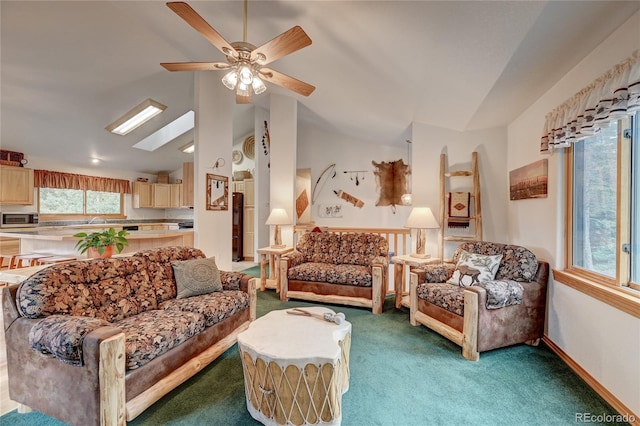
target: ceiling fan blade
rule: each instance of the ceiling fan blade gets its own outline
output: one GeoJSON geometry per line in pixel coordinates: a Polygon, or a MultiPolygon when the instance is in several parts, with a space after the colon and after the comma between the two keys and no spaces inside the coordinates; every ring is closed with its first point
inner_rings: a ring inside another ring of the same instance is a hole
{"type": "Polygon", "coordinates": [[[309,96],[315,89],[315,87],[309,84],[268,68],[263,68],[258,71],[263,79],[269,82],[283,87],[305,96],[309,96]]]}
{"type": "Polygon", "coordinates": [[[258,47],[251,52],[251,61],[256,61],[261,65],[265,65],[278,59],[312,44],[312,41],[300,26],[295,26],[259,47],[258,47]]]}
{"type": "Polygon", "coordinates": [[[250,91],[249,94],[247,96],[243,96],[238,94],[236,94],[236,104],[251,104],[252,100],[252,97],[250,91]]]}
{"type": "Polygon", "coordinates": [[[230,66],[228,63],[218,62],[179,62],[177,63],[161,63],[160,65],[169,71],[201,71],[218,70],[222,70],[230,68],[230,66]]]}
{"type": "Polygon", "coordinates": [[[167,6],[201,34],[213,45],[220,50],[223,54],[237,58],[238,54],[236,50],[192,8],[187,3],[181,2],[168,2],[167,6]]]}

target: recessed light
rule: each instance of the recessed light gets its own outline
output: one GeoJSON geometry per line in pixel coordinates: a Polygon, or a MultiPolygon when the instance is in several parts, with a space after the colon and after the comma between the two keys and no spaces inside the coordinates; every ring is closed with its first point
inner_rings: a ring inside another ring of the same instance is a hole
{"type": "Polygon", "coordinates": [[[164,111],[167,107],[152,99],[148,99],[133,108],[121,117],[106,127],[106,130],[119,135],[125,135],[143,124],[147,121],[164,111]]]}
{"type": "Polygon", "coordinates": [[[92,163],[96,164],[100,162],[100,160],[96,158],[94,158],[90,161],[92,161],[92,163]]]}

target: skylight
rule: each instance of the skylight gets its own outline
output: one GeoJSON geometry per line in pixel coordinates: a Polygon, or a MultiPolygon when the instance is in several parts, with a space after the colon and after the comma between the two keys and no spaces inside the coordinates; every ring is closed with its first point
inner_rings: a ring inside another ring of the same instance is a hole
{"type": "Polygon", "coordinates": [[[134,145],[132,147],[148,151],[153,151],[157,149],[185,133],[194,128],[195,122],[195,114],[192,109],[178,118],[142,140],[134,145]]]}

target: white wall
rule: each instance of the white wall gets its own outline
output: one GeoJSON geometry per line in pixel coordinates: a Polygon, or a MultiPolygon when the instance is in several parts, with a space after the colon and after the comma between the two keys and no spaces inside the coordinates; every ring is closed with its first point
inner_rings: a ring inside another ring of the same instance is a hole
{"type": "MultiPolygon", "coordinates": [[[[507,141],[506,130],[502,128],[462,132],[414,122],[412,132],[413,174],[413,205],[430,207],[437,219],[439,218],[440,206],[440,153],[446,154],[447,170],[471,170],[472,151],[478,152],[478,163],[480,182],[483,232],[483,239],[487,241],[508,242],[507,215],[508,186],[505,177],[507,173],[507,155],[506,151],[507,141]]],[[[448,184],[450,190],[471,191],[473,182],[468,178],[451,178],[448,184]]],[[[451,242],[445,244],[444,259],[450,258],[459,243],[451,242]]],[[[427,252],[437,253],[437,241],[427,235],[427,252]]],[[[463,233],[456,231],[456,235],[463,233]]]]}
{"type": "Polygon", "coordinates": [[[373,171],[372,160],[377,162],[402,160],[408,164],[408,154],[406,146],[385,145],[379,141],[358,140],[352,137],[331,132],[308,123],[299,123],[297,168],[310,168],[312,187],[324,169],[331,164],[336,163],[336,178],[329,178],[324,186],[318,194],[316,202],[311,207],[312,221],[321,226],[359,227],[368,228],[402,228],[412,208],[408,206],[397,206],[395,215],[390,207],[375,207],[378,196],[373,171]],[[336,203],[342,204],[342,218],[323,218],[318,216],[319,206],[336,203]],[[364,207],[358,208],[335,195],[334,190],[342,190],[356,197],[364,202],[364,207]],[[361,173],[359,185],[350,180],[350,175],[342,172],[346,170],[366,170],[363,181],[361,173]]]}
{"type": "MultiPolygon", "coordinates": [[[[547,336],[592,376],[638,416],[640,415],[640,319],[624,313],[604,303],[551,279],[548,293],[547,336]]],[[[512,170],[542,158],[539,153],[539,142],[543,127],[545,115],[618,63],[625,59],[640,46],[640,12],[638,12],[559,81],[508,127],[508,169],[512,170]]],[[[550,261],[552,268],[563,268],[563,224],[561,217],[563,202],[562,155],[554,154],[549,159],[549,197],[544,199],[508,201],[509,231],[511,242],[531,248],[537,256],[550,261]]]]}

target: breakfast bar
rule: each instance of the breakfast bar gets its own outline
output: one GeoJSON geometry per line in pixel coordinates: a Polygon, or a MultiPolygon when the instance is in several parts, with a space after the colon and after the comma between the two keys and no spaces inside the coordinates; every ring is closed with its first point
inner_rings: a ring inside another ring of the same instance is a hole
{"type": "MultiPolygon", "coordinates": [[[[64,228],[66,229],[15,231],[0,232],[0,237],[7,237],[19,239],[20,253],[44,252],[54,255],[74,255],[78,257],[82,256],[75,248],[78,238],[73,236],[77,233],[88,231],[81,228],[64,228]]],[[[192,229],[179,229],[177,230],[148,230],[130,231],[126,238],[130,244],[124,247],[123,253],[131,253],[146,249],[171,246],[193,246],[194,238],[192,229]]]]}

